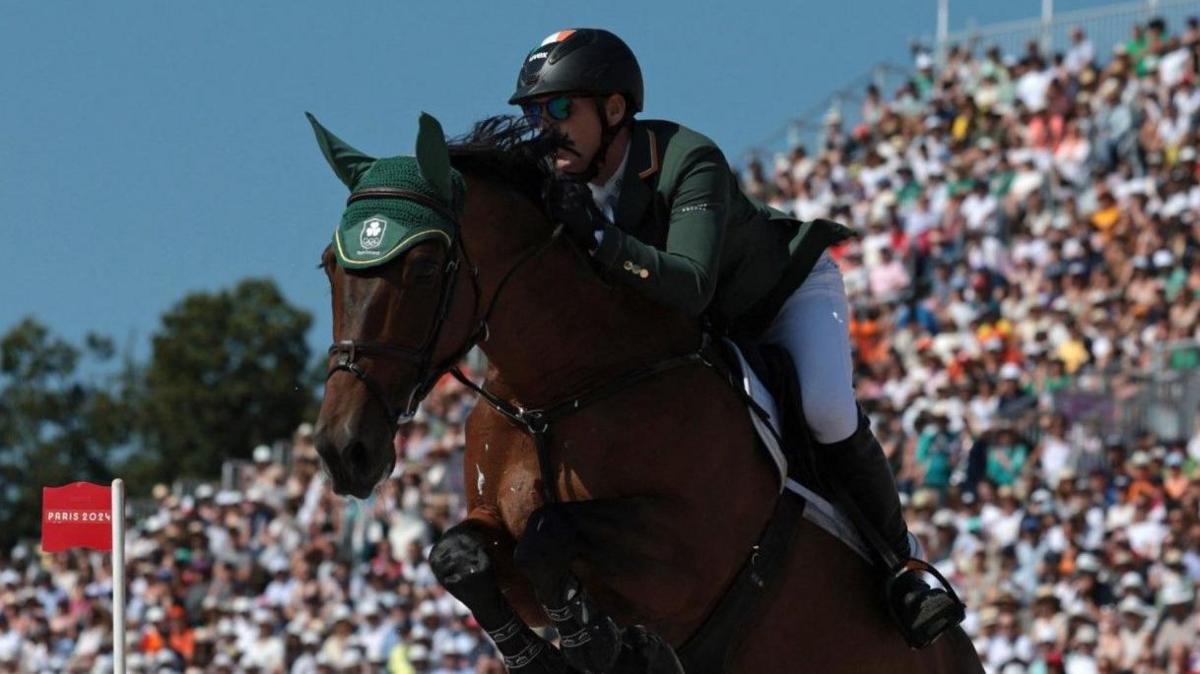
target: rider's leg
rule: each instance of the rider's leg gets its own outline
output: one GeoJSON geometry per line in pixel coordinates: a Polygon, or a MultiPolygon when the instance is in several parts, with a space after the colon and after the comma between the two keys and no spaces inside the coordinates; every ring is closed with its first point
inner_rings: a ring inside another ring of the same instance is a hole
{"type": "MultiPolygon", "coordinates": [[[[860,414],[854,394],[848,328],[848,308],[843,281],[834,261],[825,252],[806,280],[789,298],[762,339],[784,347],[791,355],[799,378],[804,416],[817,442],[820,465],[833,472],[834,476],[899,559],[906,562],[913,556],[891,468],[864,415],[860,414]]],[[[889,598],[912,641],[925,642],[961,620],[961,605],[942,590],[930,590],[915,572],[902,573],[889,598]]]]}

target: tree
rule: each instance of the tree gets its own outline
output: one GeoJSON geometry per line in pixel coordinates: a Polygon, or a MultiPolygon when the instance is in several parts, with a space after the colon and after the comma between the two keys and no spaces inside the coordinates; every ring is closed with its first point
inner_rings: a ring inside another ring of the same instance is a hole
{"type": "Polygon", "coordinates": [[[41,488],[82,480],[106,483],[112,479],[112,456],[129,438],[134,415],[126,399],[121,377],[82,374],[81,370],[100,371],[114,356],[113,343],[105,337],[89,334],[80,348],[52,334],[45,326],[27,317],[0,338],[0,544],[8,547],[20,537],[37,536],[40,519],[41,488]]]}
{"type": "Polygon", "coordinates": [[[310,408],[314,393],[306,371],[310,355],[304,336],[312,321],[311,314],[288,304],[272,280],[247,279],[231,290],[189,295],[162,316],[162,328],[153,336],[151,361],[146,368],[139,402],[143,455],[131,457],[130,472],[166,482],[180,476],[215,477],[224,459],[249,456],[254,446],[288,436],[310,408]]]}

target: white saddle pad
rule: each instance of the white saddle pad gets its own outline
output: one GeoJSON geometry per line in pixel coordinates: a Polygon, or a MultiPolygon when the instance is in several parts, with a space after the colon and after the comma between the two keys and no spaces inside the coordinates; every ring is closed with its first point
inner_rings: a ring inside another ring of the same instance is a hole
{"type": "Polygon", "coordinates": [[[800,483],[788,477],[788,467],[786,455],[782,448],[781,418],[776,401],[749,365],[738,346],[726,338],[726,343],[737,357],[737,363],[730,363],[736,369],[744,390],[759,407],[766,412],[768,418],[764,420],[751,406],[747,405],[747,411],[757,434],[779,474],[780,494],[786,489],[801,496],[806,502],[803,514],[805,518],[837,538],[866,560],[871,561],[869,550],[851,521],[830,502],[800,483]]]}

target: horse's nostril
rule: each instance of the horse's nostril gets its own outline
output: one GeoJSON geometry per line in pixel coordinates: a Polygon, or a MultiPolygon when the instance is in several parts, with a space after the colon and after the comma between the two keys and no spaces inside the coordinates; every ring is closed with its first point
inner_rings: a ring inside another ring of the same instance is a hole
{"type": "Polygon", "coordinates": [[[366,445],[360,441],[356,441],[347,448],[345,455],[345,464],[357,473],[361,473],[367,469],[370,463],[370,457],[366,445]]]}

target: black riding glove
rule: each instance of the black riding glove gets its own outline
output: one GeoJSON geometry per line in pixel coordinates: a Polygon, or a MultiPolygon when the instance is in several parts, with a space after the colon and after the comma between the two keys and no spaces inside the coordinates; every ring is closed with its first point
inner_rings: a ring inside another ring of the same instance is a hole
{"type": "Polygon", "coordinates": [[[546,181],[543,195],[546,206],[551,219],[564,225],[564,232],[579,246],[590,253],[594,253],[599,246],[596,235],[609,222],[594,201],[592,193],[587,184],[568,179],[551,178],[546,181]]]}

